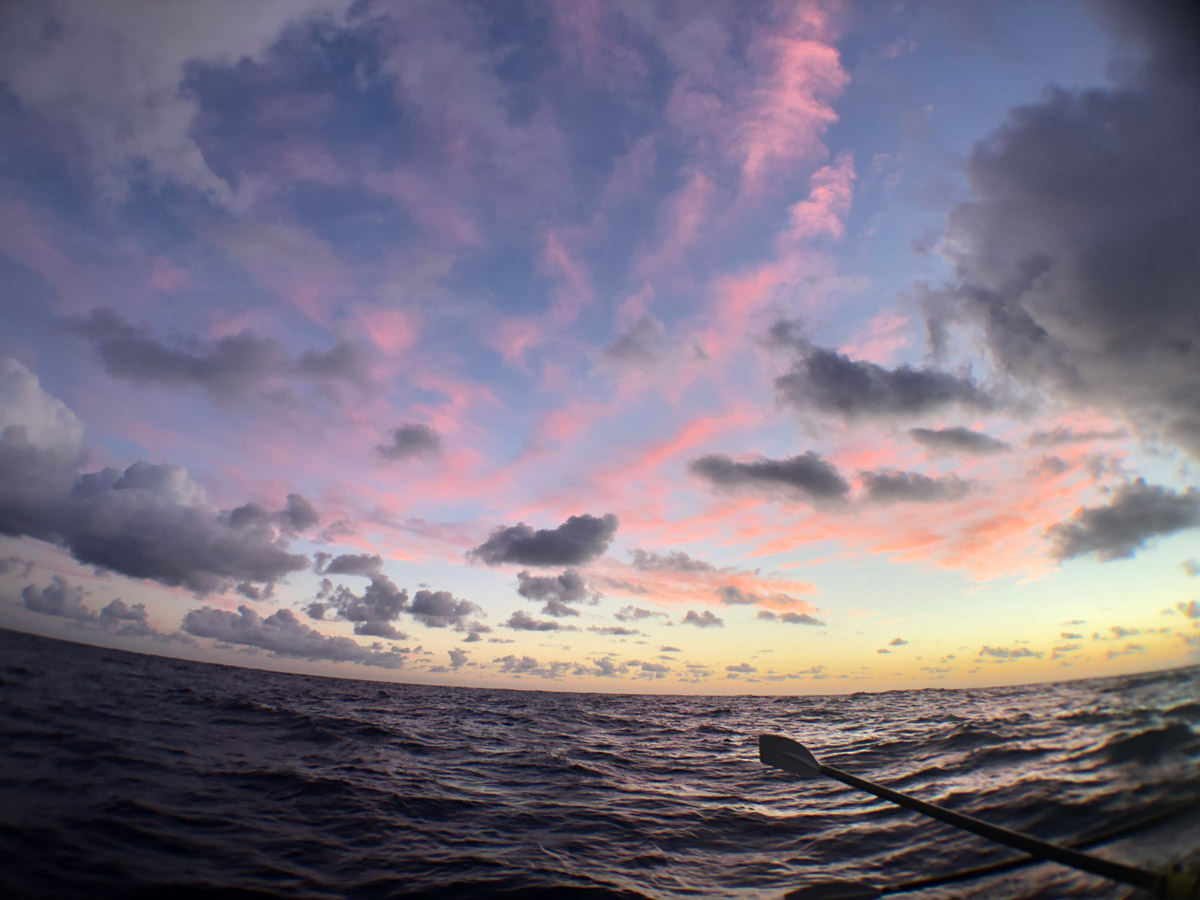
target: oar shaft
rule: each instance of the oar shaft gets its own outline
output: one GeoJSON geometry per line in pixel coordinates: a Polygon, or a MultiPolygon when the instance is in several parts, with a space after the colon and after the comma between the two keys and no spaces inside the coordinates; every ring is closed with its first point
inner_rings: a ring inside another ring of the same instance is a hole
{"type": "Polygon", "coordinates": [[[1151,890],[1158,889],[1160,878],[1156,873],[1093,856],[1053,844],[928,803],[855,776],[828,765],[820,765],[820,773],[849,785],[946,823],[1037,856],[1108,878],[1151,890]]]}

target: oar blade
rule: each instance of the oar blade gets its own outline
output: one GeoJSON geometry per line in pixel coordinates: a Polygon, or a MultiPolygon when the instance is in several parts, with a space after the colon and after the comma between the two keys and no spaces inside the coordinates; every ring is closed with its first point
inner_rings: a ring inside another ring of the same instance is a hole
{"type": "Polygon", "coordinates": [[[784,900],[875,900],[883,896],[883,890],[879,887],[861,882],[839,881],[830,881],[804,886],[790,891],[784,895],[784,900]]]}
{"type": "Polygon", "coordinates": [[[762,734],[759,738],[759,756],[762,763],[805,777],[817,777],[821,775],[820,764],[812,753],[796,741],[780,735],[762,734]]]}

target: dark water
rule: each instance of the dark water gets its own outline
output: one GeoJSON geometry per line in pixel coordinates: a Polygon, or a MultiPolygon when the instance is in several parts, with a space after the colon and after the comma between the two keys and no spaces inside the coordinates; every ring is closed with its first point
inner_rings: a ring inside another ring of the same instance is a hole
{"type": "MultiPolygon", "coordinates": [[[[776,897],[805,882],[834,877],[895,882],[1000,858],[1009,852],[831,782],[794,780],[756,761],[757,734],[779,732],[804,740],[830,764],[992,821],[1054,840],[1139,816],[1184,798],[1200,798],[1200,669],[1046,686],[964,691],[908,691],[843,697],[745,698],[612,696],[406,686],[266,673],[123,653],[0,631],[0,894],[9,897],[134,896],[435,897],[776,897]]],[[[1130,891],[1044,864],[968,886],[924,892],[921,897],[1125,897],[1130,891]]],[[[1200,812],[1195,811],[1096,851],[1130,862],[1157,866],[1200,848],[1200,812]]]]}

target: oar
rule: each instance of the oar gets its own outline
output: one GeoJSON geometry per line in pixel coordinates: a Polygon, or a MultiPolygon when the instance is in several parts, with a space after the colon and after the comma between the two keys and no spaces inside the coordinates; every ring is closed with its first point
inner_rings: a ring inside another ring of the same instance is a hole
{"type": "MultiPolygon", "coordinates": [[[[820,763],[810,751],[794,740],[779,735],[761,735],[759,739],[760,760],[764,763],[804,777],[826,776],[923,814],[1003,844],[1022,850],[1030,855],[1152,891],[1160,898],[1192,898],[1200,880],[1196,874],[1178,872],[1158,873],[1108,860],[1046,842],[918,799],[820,763]]],[[[855,883],[841,883],[842,894],[832,892],[838,885],[831,884],[814,886],[828,888],[830,892],[801,895],[805,897],[852,900],[880,896],[862,891],[879,890],[873,886],[855,883]]]]}
{"type": "MultiPolygon", "coordinates": [[[[784,900],[876,900],[880,897],[919,891],[934,887],[971,881],[1044,862],[1036,857],[1024,855],[987,864],[907,881],[878,886],[863,882],[827,881],[798,888],[784,895],[784,900]]],[[[1074,849],[1084,849],[1109,843],[1122,837],[1145,830],[1184,813],[1200,808],[1200,802],[1194,799],[1169,806],[1152,814],[1124,824],[1078,837],[1067,845],[1074,849]]]]}

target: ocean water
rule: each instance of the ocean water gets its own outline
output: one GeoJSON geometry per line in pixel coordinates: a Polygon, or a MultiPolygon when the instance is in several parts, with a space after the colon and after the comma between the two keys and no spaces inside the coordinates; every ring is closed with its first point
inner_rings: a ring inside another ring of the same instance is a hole
{"type": "MultiPolygon", "coordinates": [[[[403,897],[776,898],[798,886],[828,879],[851,879],[886,885],[1007,857],[1006,850],[830,781],[796,779],[757,762],[756,735],[770,731],[801,739],[827,763],[935,802],[1048,839],[1066,839],[1200,797],[1200,668],[1129,677],[1002,689],[905,691],[835,697],[649,697],[410,686],[269,673],[129,654],[0,630],[0,895],[7,897],[403,897]]],[[[1048,863],[977,882],[898,896],[927,898],[1128,897],[1137,893],[1048,863]]],[[[1200,848],[1200,810],[1193,809],[1093,852],[1155,868],[1200,848]]]]}

